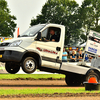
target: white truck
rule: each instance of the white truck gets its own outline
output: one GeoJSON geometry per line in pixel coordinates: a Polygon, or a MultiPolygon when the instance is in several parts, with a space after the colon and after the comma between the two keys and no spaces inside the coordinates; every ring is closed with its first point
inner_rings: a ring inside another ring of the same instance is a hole
{"type": "MultiPolygon", "coordinates": [[[[47,24],[40,24],[33,26],[30,28],[25,32],[18,37],[19,38],[9,40],[4,42],[0,44],[0,62],[4,62],[5,64],[5,68],[8,73],[14,74],[18,72],[21,66],[25,73],[32,73],[37,69],[44,71],[55,73],[59,73],[67,75],[66,76],[65,80],[67,84],[67,85],[72,86],[79,85],[85,81],[89,81],[87,80],[91,77],[95,77],[99,82],[100,78],[100,72],[99,68],[96,68],[91,66],[87,66],[84,62],[79,64],[79,65],[70,64],[69,62],[67,63],[62,62],[62,56],[64,44],[65,32],[65,26],[56,24],[52,24],[51,23],[47,24]],[[49,41],[51,36],[50,37],[50,33],[49,33],[52,28],[55,32],[56,37],[57,35],[57,41],[49,41]],[[48,41],[45,40],[47,39],[48,41]]],[[[99,52],[95,49],[90,48],[89,49],[85,49],[89,52],[95,53],[99,52]]]]}

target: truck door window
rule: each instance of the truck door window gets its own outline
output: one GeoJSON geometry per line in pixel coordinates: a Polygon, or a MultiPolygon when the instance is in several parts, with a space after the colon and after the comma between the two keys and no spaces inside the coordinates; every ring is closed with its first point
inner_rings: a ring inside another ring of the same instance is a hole
{"type": "Polygon", "coordinates": [[[46,41],[49,42],[54,40],[54,42],[59,42],[60,39],[61,29],[56,27],[48,27],[50,28],[46,28],[42,33],[42,41],[46,41]],[[51,31],[55,32],[54,33],[53,35],[51,31]]]}
{"type": "Polygon", "coordinates": [[[42,41],[45,41],[47,37],[48,29],[49,28],[45,29],[42,33],[42,41]]]}
{"type": "Polygon", "coordinates": [[[59,42],[60,39],[61,29],[56,27],[50,27],[49,30],[48,36],[47,36],[51,42],[52,41],[54,40],[54,42],[59,42]],[[53,32],[53,33],[52,34],[52,32],[53,32]]]}

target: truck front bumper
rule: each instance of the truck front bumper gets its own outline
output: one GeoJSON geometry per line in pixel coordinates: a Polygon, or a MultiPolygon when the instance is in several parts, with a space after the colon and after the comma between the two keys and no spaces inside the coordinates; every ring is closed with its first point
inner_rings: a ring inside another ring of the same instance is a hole
{"type": "Polygon", "coordinates": [[[15,47],[13,48],[0,48],[0,62],[8,62],[9,61],[20,62],[24,54],[25,50],[19,47],[15,47]]]}

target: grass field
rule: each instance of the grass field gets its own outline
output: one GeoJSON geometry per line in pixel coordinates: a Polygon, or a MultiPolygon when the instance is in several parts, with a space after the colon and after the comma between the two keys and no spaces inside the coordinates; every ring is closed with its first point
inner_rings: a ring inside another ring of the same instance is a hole
{"type": "MultiPolygon", "coordinates": [[[[2,95],[6,96],[7,95],[16,95],[31,94],[35,94],[33,95],[38,94],[47,94],[62,93],[100,93],[100,91],[85,91],[85,88],[71,89],[73,88],[68,89],[70,88],[66,89],[62,88],[64,89],[43,89],[37,88],[39,89],[0,89],[0,97],[2,95]]],[[[29,78],[38,79],[46,79],[51,78],[58,79],[65,78],[65,75],[59,74],[0,74],[0,79],[12,79],[21,78],[25,79],[29,78]]]]}
{"type": "Polygon", "coordinates": [[[18,90],[14,89],[7,89],[3,90],[5,89],[0,89],[0,95],[18,95],[21,94],[19,95],[24,94],[48,94],[61,93],[100,93],[100,91],[85,91],[85,88],[75,89],[41,89],[37,88],[39,89],[22,89],[18,90]]]}
{"type": "Polygon", "coordinates": [[[27,78],[40,79],[45,79],[52,78],[56,79],[65,78],[65,75],[59,74],[0,74],[0,79],[12,79],[21,78],[26,79],[27,78]]]}

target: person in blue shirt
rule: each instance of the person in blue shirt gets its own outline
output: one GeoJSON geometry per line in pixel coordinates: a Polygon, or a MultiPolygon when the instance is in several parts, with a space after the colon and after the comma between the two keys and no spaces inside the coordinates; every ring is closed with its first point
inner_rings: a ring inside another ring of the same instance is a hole
{"type": "Polygon", "coordinates": [[[62,60],[62,62],[67,62],[67,55],[68,55],[66,51],[65,52],[65,48],[63,48],[62,60]]]}
{"type": "Polygon", "coordinates": [[[89,57],[88,54],[85,54],[85,61],[89,62],[87,61],[89,61],[89,57]]]}

